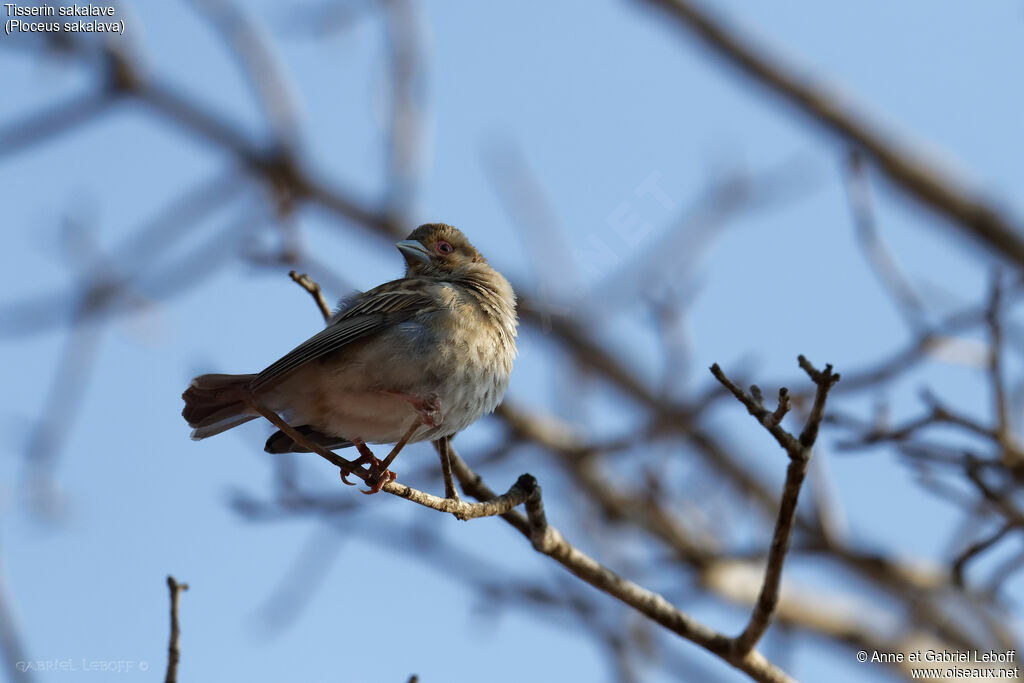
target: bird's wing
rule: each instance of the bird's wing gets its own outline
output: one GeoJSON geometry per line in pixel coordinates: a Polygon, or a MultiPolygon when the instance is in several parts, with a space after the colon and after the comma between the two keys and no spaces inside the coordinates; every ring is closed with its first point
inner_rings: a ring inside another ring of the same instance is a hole
{"type": "Polygon", "coordinates": [[[408,320],[415,315],[433,310],[438,307],[437,299],[431,295],[431,290],[418,281],[398,280],[377,287],[349,301],[329,323],[325,329],[310,338],[262,371],[252,382],[251,389],[256,390],[274,383],[304,364],[339,350],[354,341],[376,333],[408,320]]]}

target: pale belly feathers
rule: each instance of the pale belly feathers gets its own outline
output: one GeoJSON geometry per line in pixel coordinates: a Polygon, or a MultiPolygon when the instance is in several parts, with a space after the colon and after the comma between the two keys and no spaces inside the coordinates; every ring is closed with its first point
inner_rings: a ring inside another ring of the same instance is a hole
{"type": "Polygon", "coordinates": [[[417,320],[401,323],[387,331],[348,345],[336,357],[328,356],[299,369],[267,393],[268,403],[284,410],[286,419],[294,426],[309,425],[326,434],[373,443],[395,443],[404,435],[418,417],[409,401],[386,391],[409,394],[425,399],[437,396],[443,420],[435,427],[421,426],[410,441],[431,440],[457,433],[497,407],[507,389],[514,353],[499,334],[481,334],[465,325],[452,324],[453,317],[442,312],[433,314],[447,317],[428,326],[417,320]]]}

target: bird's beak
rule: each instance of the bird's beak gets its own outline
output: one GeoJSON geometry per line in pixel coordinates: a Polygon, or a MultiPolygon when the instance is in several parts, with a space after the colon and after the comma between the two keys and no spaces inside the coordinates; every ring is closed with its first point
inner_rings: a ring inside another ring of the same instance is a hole
{"type": "Polygon", "coordinates": [[[419,261],[423,263],[430,263],[431,259],[431,255],[424,246],[418,240],[405,240],[397,242],[395,246],[401,251],[407,262],[412,265],[414,261],[419,261]]]}

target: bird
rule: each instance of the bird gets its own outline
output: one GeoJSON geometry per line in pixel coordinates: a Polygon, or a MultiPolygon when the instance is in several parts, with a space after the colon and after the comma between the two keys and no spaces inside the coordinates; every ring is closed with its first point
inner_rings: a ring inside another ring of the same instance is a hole
{"type": "MultiPolygon", "coordinates": [[[[182,396],[185,403],[182,414],[192,430],[192,440],[205,439],[260,417],[255,403],[275,412],[308,441],[330,450],[355,446],[361,455],[356,464],[369,464],[368,493],[374,493],[395,476],[386,468],[405,444],[430,440],[438,443],[443,465],[449,439],[498,406],[507,390],[517,350],[516,342],[518,322],[514,289],[456,227],[442,223],[422,224],[395,245],[405,259],[405,276],[343,299],[323,329],[256,374],[205,374],[194,378],[182,396]],[[397,444],[384,461],[376,459],[366,444],[397,444]]],[[[264,448],[268,453],[307,452],[305,447],[280,430],[269,436],[264,448]]],[[[446,496],[458,497],[446,468],[446,496]]]]}

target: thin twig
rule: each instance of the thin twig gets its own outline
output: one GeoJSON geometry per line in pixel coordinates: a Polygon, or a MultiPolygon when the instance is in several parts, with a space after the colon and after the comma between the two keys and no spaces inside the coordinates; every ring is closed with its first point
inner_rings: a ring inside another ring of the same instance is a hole
{"type": "Polygon", "coordinates": [[[290,278],[308,292],[313,298],[324,319],[325,323],[330,321],[332,315],[332,311],[323,294],[320,285],[315,281],[306,273],[299,274],[294,270],[289,272],[290,278]]]}
{"type": "Polygon", "coordinates": [[[180,648],[179,641],[180,637],[179,614],[179,596],[182,591],[188,590],[188,584],[178,583],[170,574],[166,579],[170,594],[170,633],[168,649],[168,661],[165,679],[165,683],[176,683],[178,666],[180,659],[180,648]]]}
{"type": "Polygon", "coordinates": [[[839,380],[839,375],[832,372],[832,366],[828,365],[820,372],[801,354],[799,364],[817,386],[814,404],[798,439],[780,426],[780,419],[788,407],[788,391],[781,390],[778,410],[770,413],[754,395],[748,394],[731,382],[716,363],[711,368],[712,374],[737,397],[787,452],[790,459],[765,571],[764,581],[752,614],[743,632],[733,640],[732,645],[737,656],[741,656],[750,651],[766,632],[778,603],[783,565],[789,547],[799,495],[810,461],[811,453],[824,413],[824,406],[829,391],[839,380]]]}

